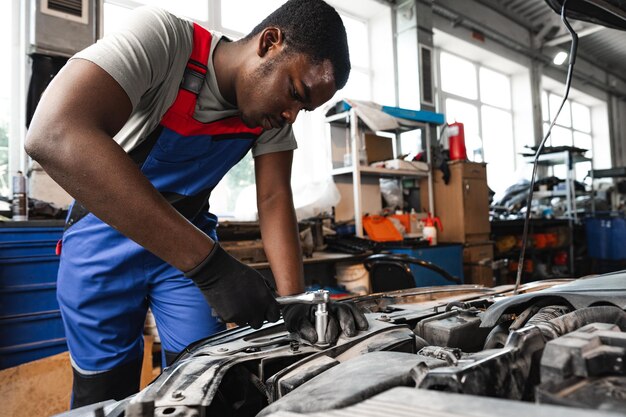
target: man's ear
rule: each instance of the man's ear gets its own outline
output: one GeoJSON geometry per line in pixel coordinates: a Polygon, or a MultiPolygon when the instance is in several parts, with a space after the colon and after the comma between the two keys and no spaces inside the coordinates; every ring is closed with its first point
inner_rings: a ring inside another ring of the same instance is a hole
{"type": "Polygon", "coordinates": [[[258,44],[257,53],[260,57],[264,57],[267,53],[271,51],[278,52],[284,47],[284,35],[281,29],[274,27],[268,27],[263,30],[260,35],[258,44]]]}

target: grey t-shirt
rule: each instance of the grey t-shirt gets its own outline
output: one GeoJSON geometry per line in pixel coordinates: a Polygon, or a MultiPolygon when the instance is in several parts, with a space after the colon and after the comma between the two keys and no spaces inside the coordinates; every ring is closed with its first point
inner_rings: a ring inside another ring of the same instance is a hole
{"type": "MultiPolygon", "coordinates": [[[[104,37],[95,44],[76,54],[72,59],[78,58],[88,60],[101,67],[118,82],[130,98],[133,108],[130,118],[114,138],[127,152],[133,149],[157,127],[162,117],[175,100],[193,44],[193,23],[173,15],[159,8],[144,6],[134,10],[130,19],[130,23],[126,29],[104,37]]],[[[194,118],[203,123],[210,122],[238,114],[238,109],[225,100],[218,89],[213,63],[213,55],[216,45],[223,40],[223,34],[211,30],[212,40],[207,66],[208,72],[197,100],[194,118]]],[[[296,149],[297,145],[290,124],[282,128],[264,131],[255,143],[252,149],[253,156],[296,149]]]]}

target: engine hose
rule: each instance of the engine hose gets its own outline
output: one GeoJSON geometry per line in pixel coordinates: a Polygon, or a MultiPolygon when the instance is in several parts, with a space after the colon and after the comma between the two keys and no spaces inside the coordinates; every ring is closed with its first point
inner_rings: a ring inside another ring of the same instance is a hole
{"type": "Polygon", "coordinates": [[[547,306],[542,308],[528,320],[527,325],[534,325],[539,323],[546,322],[569,313],[571,310],[569,307],[557,305],[553,305],[551,306],[547,306]]]}
{"type": "Polygon", "coordinates": [[[626,331],[626,312],[617,307],[607,306],[598,306],[580,309],[553,319],[546,321],[533,323],[540,329],[546,341],[555,339],[561,336],[574,331],[590,323],[607,323],[617,325],[622,331],[626,331]]]}
{"type": "MultiPolygon", "coordinates": [[[[521,315],[519,317],[520,320],[527,320],[525,325],[535,325],[546,322],[569,313],[571,309],[569,307],[558,305],[552,305],[535,310],[539,307],[531,307],[521,315]],[[536,310],[536,313],[532,315],[530,319],[526,318],[536,310]]],[[[510,331],[515,330],[521,327],[521,323],[516,323],[517,319],[512,323],[508,321],[500,324],[493,328],[487,337],[484,345],[484,349],[491,349],[505,347],[510,331]]]]}
{"type": "Polygon", "coordinates": [[[485,341],[483,348],[486,349],[492,349],[501,348],[505,346],[509,335],[509,330],[510,320],[509,322],[501,323],[492,329],[488,335],[485,341]]]}

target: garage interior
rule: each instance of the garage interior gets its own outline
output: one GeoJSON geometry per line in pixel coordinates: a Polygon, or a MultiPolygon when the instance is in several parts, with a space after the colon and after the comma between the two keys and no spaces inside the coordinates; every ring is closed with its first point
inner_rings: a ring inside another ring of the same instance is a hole
{"type": "MultiPolygon", "coordinates": [[[[379,339],[362,349],[416,353],[455,367],[474,361],[455,376],[456,386],[435,363],[423,368],[398,356],[350,359],[404,369],[412,382],[393,382],[394,391],[377,392],[385,405],[406,399],[408,409],[392,409],[385,415],[403,415],[427,402],[433,411],[452,413],[439,391],[454,392],[457,407],[473,407],[465,394],[481,396],[485,410],[472,415],[566,415],[626,415],[626,208],[626,3],[612,0],[324,0],[338,11],[346,28],[352,69],[347,85],[316,110],[300,114],[292,127],[299,147],[294,151],[291,182],[299,233],[306,291],[327,293],[325,301],[353,300],[371,316],[379,339]],[[546,342],[540,370],[531,367],[521,382],[495,378],[497,366],[479,370],[497,381],[474,374],[482,357],[500,348],[496,362],[504,369],[522,369],[523,359],[531,363],[530,340],[541,333],[546,342]],[[552,320],[595,307],[595,315],[564,333],[539,322],[541,314],[552,320]],[[575,344],[581,352],[602,346],[592,354],[582,353],[557,372],[546,362],[575,344]],[[570,9],[569,22],[578,39],[576,48],[560,14],[564,2],[570,9]],[[599,384],[575,397],[574,391],[592,379],[599,384]],[[523,400],[507,408],[492,398],[523,400]],[[484,388],[502,382],[507,392],[484,388]],[[391,323],[411,330],[375,327],[391,323]],[[410,398],[406,386],[421,392],[410,398]],[[424,305],[424,310],[393,305],[424,305]],[[533,293],[548,294],[537,303],[533,293]],[[607,391],[605,400],[593,395],[607,391]],[[538,404],[556,408],[529,408],[538,404]]],[[[74,54],[123,28],[132,10],[145,5],[160,7],[237,41],[285,0],[193,0],[177,2],[155,0],[4,0],[0,6],[0,50],[6,58],[0,72],[0,390],[3,400],[0,416],[50,416],[70,412],[72,369],[57,293],[60,245],[72,199],[24,149],[27,132],[42,94],[74,54]]],[[[249,152],[211,192],[210,211],[219,217],[219,244],[232,256],[275,282],[264,248],[255,195],[254,159],[249,152]]],[[[167,367],[155,319],[149,311],[145,321],[140,394],[122,405],[107,403],[75,415],[257,415],[247,396],[241,409],[225,407],[240,380],[224,378],[221,402],[186,405],[185,411],[158,401],[169,387],[163,380],[183,368],[167,367]]],[[[338,368],[350,362],[342,350],[307,364],[317,372],[296,383],[288,379],[285,362],[272,368],[267,357],[246,387],[262,385],[263,415],[301,415],[332,410],[318,407],[339,387],[356,383],[358,375],[348,378],[338,368]],[[308,391],[295,389],[312,383],[308,391]]],[[[321,346],[291,343],[275,348],[306,355],[321,350],[321,346]]],[[[228,326],[233,336],[220,336],[219,343],[234,344],[234,337],[250,338],[253,330],[228,326]]],[[[325,404],[335,410],[358,403],[334,399],[325,404]]],[[[202,356],[193,344],[177,363],[202,356]]],[[[212,341],[204,355],[223,355],[212,341]]],[[[282,333],[267,322],[263,329],[282,333]]],[[[356,408],[353,415],[374,411],[356,408]]],[[[350,341],[342,335],[337,346],[350,341]]]]}

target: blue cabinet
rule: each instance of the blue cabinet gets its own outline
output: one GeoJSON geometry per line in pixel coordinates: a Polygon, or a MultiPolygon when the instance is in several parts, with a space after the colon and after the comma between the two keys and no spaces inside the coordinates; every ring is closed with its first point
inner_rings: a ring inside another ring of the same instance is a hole
{"type": "Polygon", "coordinates": [[[63,230],[62,222],[56,221],[0,223],[0,335],[0,370],[52,355],[67,350],[63,326],[56,297],[56,282],[59,260],[55,253],[57,241],[61,238],[63,230]]]}
{"type": "MultiPolygon", "coordinates": [[[[415,258],[433,263],[464,282],[463,271],[463,246],[460,244],[440,244],[442,245],[414,248],[393,248],[389,249],[390,252],[400,254],[406,254],[415,258]]],[[[447,280],[435,272],[416,265],[411,265],[411,270],[415,280],[416,287],[422,287],[444,285],[453,285],[454,283],[447,280]]]]}

